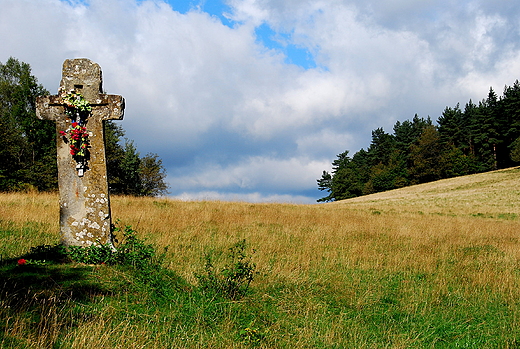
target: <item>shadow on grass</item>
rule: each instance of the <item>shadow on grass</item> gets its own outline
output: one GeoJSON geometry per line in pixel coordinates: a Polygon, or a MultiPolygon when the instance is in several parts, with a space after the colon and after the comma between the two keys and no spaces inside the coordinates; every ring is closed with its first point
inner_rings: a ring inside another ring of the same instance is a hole
{"type": "Polygon", "coordinates": [[[88,301],[92,295],[105,293],[109,292],[99,285],[89,280],[86,275],[92,273],[92,267],[74,267],[59,265],[29,265],[17,266],[15,261],[4,261],[0,267],[0,300],[3,300],[12,298],[8,305],[14,308],[37,296],[38,295],[45,295],[74,300],[79,301],[88,301]],[[15,262],[15,266],[11,265],[15,262]]]}
{"type": "Polygon", "coordinates": [[[41,246],[31,249],[31,252],[20,257],[0,261],[0,302],[8,301],[8,306],[15,309],[35,298],[42,296],[49,296],[77,301],[88,301],[92,295],[110,293],[91,277],[96,267],[69,263],[60,246],[55,246],[41,246]],[[26,264],[19,265],[22,260],[26,264]]]}
{"type": "Polygon", "coordinates": [[[31,253],[15,258],[0,261],[0,346],[10,348],[23,347],[24,338],[36,336],[41,339],[38,345],[43,348],[52,347],[51,343],[55,342],[60,333],[77,326],[83,321],[91,318],[94,314],[90,305],[94,305],[96,297],[113,294],[113,292],[102,285],[97,279],[97,271],[101,267],[83,265],[67,262],[62,254],[47,248],[45,255],[33,248],[31,253]],[[19,265],[19,259],[25,260],[27,264],[19,265]]]}
{"type": "Polygon", "coordinates": [[[131,321],[133,326],[141,326],[148,331],[155,331],[162,326],[150,328],[150,319],[160,319],[164,322],[174,324],[163,336],[164,343],[168,343],[183,334],[216,331],[223,324],[229,325],[229,314],[235,314],[232,321],[237,330],[229,335],[242,338],[237,329],[244,329],[256,318],[247,306],[248,302],[237,302],[214,290],[193,285],[173,271],[161,265],[162,256],[155,257],[155,253],[145,258],[131,258],[136,251],[128,250],[128,262],[102,265],[87,265],[69,261],[66,253],[57,246],[41,246],[31,249],[31,253],[15,258],[0,261],[0,348],[70,348],[70,333],[96,323],[105,322],[112,326],[131,321]],[[19,259],[23,259],[27,262],[19,266],[19,259]]]}

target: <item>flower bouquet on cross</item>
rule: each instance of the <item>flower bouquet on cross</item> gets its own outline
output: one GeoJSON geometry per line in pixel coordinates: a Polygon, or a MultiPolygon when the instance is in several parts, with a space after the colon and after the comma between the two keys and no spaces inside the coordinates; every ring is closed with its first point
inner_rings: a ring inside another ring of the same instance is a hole
{"type": "Polygon", "coordinates": [[[65,106],[65,111],[71,121],[71,124],[66,131],[59,131],[59,133],[67,139],[70,147],[70,153],[78,163],[79,174],[82,175],[88,153],[89,143],[89,133],[86,127],[89,115],[92,109],[88,101],[80,94],[73,91],[61,95],[65,106]]]}
{"type": "Polygon", "coordinates": [[[81,123],[76,122],[72,122],[71,126],[65,131],[59,131],[62,136],[68,137],[69,141],[70,150],[70,154],[73,156],[85,157],[89,143],[89,135],[85,126],[82,126],[81,123]]]}

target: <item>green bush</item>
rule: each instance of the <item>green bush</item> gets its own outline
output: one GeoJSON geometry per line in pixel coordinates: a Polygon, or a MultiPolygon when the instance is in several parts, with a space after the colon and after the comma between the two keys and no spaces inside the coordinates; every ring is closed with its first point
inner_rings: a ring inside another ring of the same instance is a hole
{"type": "Polygon", "coordinates": [[[212,253],[205,253],[205,265],[202,273],[196,273],[195,275],[198,280],[199,286],[202,290],[216,293],[234,300],[241,298],[247,293],[250,284],[254,278],[256,265],[251,262],[251,257],[246,254],[246,242],[245,239],[238,242],[229,248],[227,258],[223,267],[219,270],[215,267],[212,253]]]}
{"type": "Polygon", "coordinates": [[[121,242],[114,238],[116,244],[96,245],[92,245],[87,247],[79,246],[72,246],[66,247],[60,244],[54,245],[43,245],[32,247],[30,253],[23,257],[33,260],[61,262],[67,260],[87,264],[115,264],[139,267],[144,267],[148,264],[158,264],[160,259],[162,259],[163,255],[157,255],[155,247],[138,238],[134,229],[130,226],[125,226],[123,229],[113,224],[112,229],[113,234],[120,232],[123,234],[121,242]]]}

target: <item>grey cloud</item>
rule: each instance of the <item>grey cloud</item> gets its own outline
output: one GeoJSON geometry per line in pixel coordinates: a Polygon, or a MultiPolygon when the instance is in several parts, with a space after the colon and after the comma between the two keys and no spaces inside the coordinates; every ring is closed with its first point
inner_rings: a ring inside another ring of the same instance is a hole
{"type": "Polygon", "coordinates": [[[316,180],[338,154],[348,148],[352,153],[370,144],[370,131],[381,126],[390,131],[395,121],[412,118],[415,113],[436,119],[445,107],[485,97],[490,85],[499,90],[506,84],[512,84],[520,73],[518,6],[511,1],[421,1],[389,0],[385,1],[293,0],[230,0],[230,17],[238,22],[231,28],[221,23],[219,19],[195,8],[183,15],[162,1],[90,0],[88,6],[55,0],[0,0],[0,62],[13,56],[31,64],[34,73],[52,93],[56,92],[64,58],[88,57],[102,65],[106,92],[121,94],[126,98],[127,108],[123,126],[140,151],[158,153],[168,170],[173,195],[185,198],[241,199],[250,201],[290,200],[310,202],[317,199],[316,180]],[[264,22],[274,29],[292,33],[288,39],[314,53],[318,68],[306,70],[285,63],[283,54],[261,45],[255,36],[254,28],[264,22]]]}

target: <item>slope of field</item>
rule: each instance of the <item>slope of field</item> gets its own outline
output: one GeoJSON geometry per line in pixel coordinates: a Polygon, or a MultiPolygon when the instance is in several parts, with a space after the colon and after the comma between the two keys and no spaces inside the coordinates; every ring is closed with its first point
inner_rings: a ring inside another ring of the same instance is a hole
{"type": "Polygon", "coordinates": [[[520,168],[512,168],[502,170],[442,180],[438,181],[360,197],[333,203],[335,205],[341,205],[346,208],[357,209],[374,209],[387,211],[415,213],[435,213],[449,215],[475,215],[485,217],[492,217],[513,218],[520,214],[520,168]]]}

